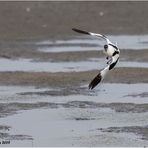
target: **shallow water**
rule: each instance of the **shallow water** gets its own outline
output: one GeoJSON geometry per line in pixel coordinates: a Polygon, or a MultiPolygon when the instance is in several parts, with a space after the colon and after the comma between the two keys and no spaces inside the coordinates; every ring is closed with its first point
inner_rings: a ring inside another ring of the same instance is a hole
{"type": "MultiPolygon", "coordinates": [[[[21,110],[17,111],[18,114],[0,118],[1,125],[7,125],[13,127],[7,132],[11,135],[26,135],[31,136],[34,140],[22,140],[20,143],[20,140],[10,140],[11,142],[10,146],[140,146],[147,145],[148,141],[142,140],[141,139],[140,135],[136,135],[132,133],[118,133],[110,132],[112,133],[102,132],[96,129],[103,128],[129,126],[143,126],[147,125],[148,121],[148,112],[137,113],[129,112],[117,112],[109,107],[99,108],[94,108],[87,106],[85,108],[76,106],[74,107],[66,107],[62,106],[57,108],[51,108],[46,106],[46,108],[35,109],[29,110],[21,110]]],[[[83,91],[87,91],[89,93],[85,95],[79,95],[57,96],[56,97],[48,95],[46,96],[42,96],[35,94],[31,95],[21,95],[21,93],[34,92],[43,92],[49,90],[55,90],[51,88],[39,88],[24,86],[21,87],[17,86],[0,86],[0,95],[1,97],[0,102],[3,103],[17,102],[24,103],[37,103],[41,102],[50,103],[66,103],[72,101],[77,101],[77,103],[81,103],[81,101],[86,101],[100,103],[137,103],[141,104],[144,103],[148,103],[147,97],[140,97],[138,94],[145,92],[147,92],[148,84],[139,84],[102,84],[92,91],[88,91],[87,88],[86,84],[80,87],[85,88],[83,91]],[[127,96],[131,94],[137,95],[137,97],[127,96]]]]}
{"type": "Polygon", "coordinates": [[[142,97],[138,94],[147,93],[148,84],[143,83],[135,84],[126,84],[106,83],[102,84],[98,86],[93,90],[88,90],[88,86],[86,85],[82,86],[83,90],[87,93],[74,95],[60,96],[54,96],[50,95],[50,93],[46,96],[46,91],[60,91],[60,88],[39,88],[24,86],[0,86],[0,93],[1,99],[0,97],[0,102],[10,103],[11,102],[31,102],[29,103],[42,102],[65,103],[71,101],[91,101],[101,103],[112,103],[116,102],[125,103],[134,103],[139,104],[148,103],[148,101],[147,97],[142,97]],[[43,95],[37,94],[35,93],[38,92],[43,93],[43,95]],[[30,94],[27,93],[29,92],[30,94]],[[116,94],[114,95],[111,94],[116,94]],[[45,95],[44,94],[45,91],[45,95]]]}
{"type": "MultiPolygon", "coordinates": [[[[134,103],[139,104],[148,103],[148,101],[147,97],[141,97],[137,95],[142,93],[147,92],[148,84],[144,84],[140,83],[136,84],[114,84],[116,83],[108,84],[110,83],[106,84],[101,83],[103,84],[97,86],[94,90],[90,91],[92,90],[89,91],[89,95],[73,95],[69,97],[56,97],[56,101],[62,101],[63,98],[66,101],[71,101],[75,100],[82,101],[92,101],[102,103],[111,103],[115,102],[126,103],[134,103]],[[135,94],[135,95],[133,98],[132,95],[135,94]],[[132,96],[127,96],[130,95],[132,96]]],[[[88,85],[84,86],[87,90],[88,85]]]]}
{"type": "MultiPolygon", "coordinates": [[[[148,120],[148,114],[146,113],[139,114],[135,113],[125,113],[105,112],[100,110],[94,109],[68,109],[61,108],[57,109],[44,109],[27,111],[23,111],[18,114],[5,118],[0,119],[1,124],[11,125],[14,128],[10,132],[10,134],[18,134],[22,133],[27,135],[31,135],[33,138],[33,140],[28,140],[27,145],[30,141],[30,146],[32,145],[31,141],[33,142],[33,146],[91,146],[104,146],[108,145],[113,146],[119,146],[125,146],[129,145],[136,146],[140,146],[148,143],[147,141],[142,140],[141,141],[139,137],[129,133],[121,133],[117,134],[113,133],[112,134],[104,133],[97,131],[98,128],[104,128],[112,126],[133,126],[138,125],[143,126],[147,124],[148,120]],[[79,121],[73,119],[76,117],[89,117],[89,116],[93,117],[93,120],[81,120],[79,121]],[[109,141],[100,140],[105,138],[109,141]],[[86,138],[86,137],[89,138],[89,144],[86,138]],[[114,141],[110,140],[114,137],[114,141]],[[98,141],[98,136],[101,138],[98,141]],[[94,139],[96,142],[98,143],[94,143],[94,139]]],[[[19,142],[15,141],[15,146],[22,146],[19,142]]],[[[24,141],[23,146],[25,146],[26,141],[24,141]]]]}
{"type": "MultiPolygon", "coordinates": [[[[4,103],[17,102],[33,102],[30,100],[34,99],[32,98],[37,99],[37,96],[32,97],[34,96],[27,97],[19,95],[20,93],[33,92],[43,92],[49,90],[47,91],[51,90],[55,90],[54,89],[46,88],[38,88],[31,86],[0,86],[0,103],[4,103]]],[[[40,97],[38,101],[41,100],[40,97]]],[[[36,103],[37,100],[35,100],[36,103]]]]}
{"type": "MultiPolygon", "coordinates": [[[[106,62],[105,60],[101,58],[97,59],[89,59],[85,61],[71,62],[72,61],[64,62],[35,62],[30,59],[24,59],[14,60],[1,58],[0,61],[0,62],[2,66],[0,66],[0,71],[23,71],[28,72],[26,71],[33,72],[70,72],[75,71],[77,72],[82,71],[97,70],[107,67],[106,62]]],[[[137,62],[123,61],[119,61],[121,62],[117,63],[117,67],[139,67],[148,68],[148,63],[144,62],[137,62]]]]}
{"type": "MultiPolygon", "coordinates": [[[[40,51],[47,52],[56,52],[73,51],[79,51],[96,50],[102,50],[103,46],[105,43],[105,41],[101,39],[92,37],[87,38],[85,37],[78,38],[78,39],[60,40],[53,41],[49,40],[46,40],[38,42],[35,44],[41,46],[37,49],[40,51]],[[89,43],[91,45],[88,47],[89,43]],[[83,47],[82,45],[83,43],[83,47]],[[52,44],[52,48],[51,46],[52,44]]],[[[115,45],[117,41],[117,43],[118,47],[122,50],[127,49],[139,50],[140,49],[147,49],[148,47],[148,35],[120,35],[116,36],[112,35],[109,35],[108,37],[115,45]]]]}

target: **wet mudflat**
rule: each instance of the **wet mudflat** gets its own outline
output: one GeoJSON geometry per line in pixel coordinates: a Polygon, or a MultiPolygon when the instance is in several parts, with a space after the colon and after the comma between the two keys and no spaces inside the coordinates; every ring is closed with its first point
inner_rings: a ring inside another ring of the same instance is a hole
{"type": "Polygon", "coordinates": [[[99,2],[92,2],[1,2],[0,7],[0,64],[0,143],[8,143],[1,146],[102,146],[148,146],[147,132],[148,114],[147,110],[148,100],[148,78],[148,57],[148,28],[147,13],[148,7],[147,2],[99,2]],[[86,30],[105,34],[115,43],[117,43],[121,50],[120,60],[116,68],[110,72],[102,84],[93,90],[88,90],[88,84],[96,74],[97,76],[98,71],[106,66],[105,57],[102,52],[102,48],[105,42],[88,36],[79,36],[70,29],[76,27],[86,30]]]}
{"type": "MultiPolygon", "coordinates": [[[[132,45],[123,43],[123,49],[121,49],[122,55],[116,69],[110,72],[102,84],[98,86],[93,90],[88,90],[88,85],[91,80],[100,70],[106,66],[105,58],[101,50],[102,44],[99,45],[96,40],[85,38],[82,41],[81,37],[75,39],[57,40],[53,41],[48,40],[38,41],[15,41],[1,44],[0,52],[2,65],[0,69],[0,138],[3,140],[10,140],[9,146],[141,146],[148,145],[147,122],[148,124],[148,101],[147,96],[148,81],[147,77],[148,73],[147,64],[148,47],[147,42],[143,36],[129,36],[136,48],[131,49],[132,45]]],[[[124,37],[119,35],[118,43],[124,37]]],[[[110,36],[114,39],[116,37],[110,36]]]]}

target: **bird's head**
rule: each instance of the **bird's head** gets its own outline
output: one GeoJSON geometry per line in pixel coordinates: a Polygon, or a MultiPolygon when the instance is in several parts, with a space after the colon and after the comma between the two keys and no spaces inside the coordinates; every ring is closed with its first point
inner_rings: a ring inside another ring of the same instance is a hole
{"type": "Polygon", "coordinates": [[[105,52],[106,50],[107,52],[108,46],[109,45],[104,45],[105,52]]]}

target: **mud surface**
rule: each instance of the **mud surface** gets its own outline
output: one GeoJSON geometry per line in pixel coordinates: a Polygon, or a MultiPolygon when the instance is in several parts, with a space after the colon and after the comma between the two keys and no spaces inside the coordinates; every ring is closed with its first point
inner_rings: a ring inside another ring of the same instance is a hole
{"type": "MultiPolygon", "coordinates": [[[[67,87],[71,88],[76,86],[76,89],[79,89],[79,85],[82,84],[88,84],[99,72],[99,70],[95,71],[77,72],[60,72],[56,73],[40,72],[0,72],[0,83],[3,85],[28,85],[43,86],[62,87],[67,87]]],[[[147,77],[148,73],[148,69],[146,68],[117,68],[112,71],[109,74],[104,81],[104,82],[117,83],[147,83],[148,81],[147,77]]]]}
{"type": "Polygon", "coordinates": [[[112,127],[105,129],[97,129],[103,132],[109,132],[122,133],[122,132],[127,133],[135,133],[136,135],[140,135],[141,137],[140,138],[144,140],[148,140],[148,126],[130,126],[126,127],[112,127]]]}
{"type": "MultiPolygon", "coordinates": [[[[100,103],[84,101],[71,101],[73,102],[61,103],[51,103],[47,102],[31,103],[1,103],[0,106],[1,109],[0,110],[1,111],[0,116],[1,118],[7,116],[11,116],[9,115],[15,114],[20,110],[28,110],[40,108],[53,108],[53,109],[61,107],[68,108],[91,108],[95,109],[100,108],[109,108],[116,111],[117,112],[124,112],[129,113],[127,112],[136,113],[141,113],[148,112],[148,104],[143,104],[125,103],[110,103],[108,104],[104,103],[100,103]]],[[[8,129],[9,131],[9,127],[7,126],[1,126],[0,128],[5,130],[8,129]]],[[[80,118],[83,120],[86,120],[82,118],[80,118]]]]}
{"type": "Polygon", "coordinates": [[[146,92],[144,92],[140,94],[130,94],[124,97],[126,97],[130,96],[135,97],[139,97],[137,96],[144,97],[148,97],[148,93],[146,92]]]}
{"type": "Polygon", "coordinates": [[[11,140],[31,140],[32,138],[30,136],[26,135],[12,135],[8,133],[10,131],[11,127],[10,126],[0,125],[0,138],[3,139],[8,140],[6,139],[11,140]]]}

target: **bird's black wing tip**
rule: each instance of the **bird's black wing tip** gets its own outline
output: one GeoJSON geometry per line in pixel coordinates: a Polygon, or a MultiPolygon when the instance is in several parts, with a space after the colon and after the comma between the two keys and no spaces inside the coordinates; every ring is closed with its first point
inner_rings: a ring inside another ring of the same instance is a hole
{"type": "Polygon", "coordinates": [[[102,78],[101,73],[99,73],[90,83],[88,87],[88,88],[92,90],[94,88],[101,82],[102,78]]]}
{"type": "Polygon", "coordinates": [[[78,30],[76,28],[72,28],[73,32],[74,31],[78,30]]]}
{"type": "Polygon", "coordinates": [[[89,32],[81,30],[74,28],[71,29],[74,31],[80,33],[89,35],[89,32]]]}

